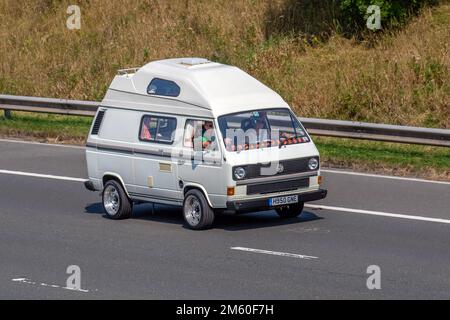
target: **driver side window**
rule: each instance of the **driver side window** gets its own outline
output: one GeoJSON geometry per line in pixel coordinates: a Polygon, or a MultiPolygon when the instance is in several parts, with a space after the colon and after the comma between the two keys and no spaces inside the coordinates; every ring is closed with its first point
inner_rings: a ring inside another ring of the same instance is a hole
{"type": "Polygon", "coordinates": [[[183,142],[183,146],[198,151],[215,150],[217,149],[216,134],[215,128],[212,120],[200,120],[188,119],[185,126],[183,142]]]}

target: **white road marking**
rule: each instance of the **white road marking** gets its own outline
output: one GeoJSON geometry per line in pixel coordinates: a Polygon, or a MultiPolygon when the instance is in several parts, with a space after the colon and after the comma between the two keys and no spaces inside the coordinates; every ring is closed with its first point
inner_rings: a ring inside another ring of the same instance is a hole
{"type": "Polygon", "coordinates": [[[416,182],[437,184],[450,185],[450,182],[442,181],[430,180],[415,178],[402,177],[394,176],[381,175],[377,174],[364,173],[349,171],[332,170],[326,169],[321,169],[320,171],[325,173],[342,174],[349,175],[362,176],[375,178],[379,178],[397,180],[416,182]]]}
{"type": "MultiPolygon", "coordinates": [[[[426,183],[432,183],[437,184],[450,185],[450,182],[443,181],[429,180],[424,179],[393,176],[356,172],[352,171],[324,169],[320,169],[321,172],[337,174],[342,174],[359,176],[363,176],[377,178],[399,180],[426,183]]],[[[0,142],[16,143],[27,144],[39,145],[56,147],[73,148],[83,150],[86,148],[84,146],[68,145],[61,144],[43,143],[30,141],[20,140],[4,139],[0,139],[0,142]]]]}
{"type": "Polygon", "coordinates": [[[32,285],[35,285],[47,287],[57,288],[74,291],[86,293],[90,292],[89,290],[83,289],[77,289],[66,287],[61,286],[53,284],[39,283],[38,283],[27,278],[14,278],[16,279],[11,279],[11,281],[21,283],[32,285]]]}
{"type": "Polygon", "coordinates": [[[321,205],[305,204],[305,207],[316,209],[320,209],[336,211],[343,212],[352,213],[356,213],[370,215],[381,216],[395,218],[424,221],[431,222],[435,222],[439,223],[450,224],[450,220],[447,219],[435,218],[420,216],[409,215],[384,212],[366,210],[346,208],[340,207],[321,205]]]}
{"type": "MultiPolygon", "coordinates": [[[[356,209],[323,205],[305,204],[305,207],[316,209],[323,209],[337,211],[341,212],[356,213],[389,217],[394,218],[398,218],[414,220],[450,224],[450,220],[446,219],[427,217],[394,213],[373,211],[360,209],[356,209]]],[[[17,171],[3,170],[0,169],[0,174],[5,174],[25,176],[41,178],[67,181],[80,182],[84,182],[88,180],[84,178],[76,178],[72,177],[51,175],[34,173],[17,171]]]]}
{"type": "Polygon", "coordinates": [[[297,254],[282,252],[273,251],[257,249],[242,247],[233,247],[229,248],[232,250],[236,250],[250,252],[265,254],[280,256],[296,258],[301,259],[318,259],[318,257],[305,255],[297,254]]]}
{"type": "Polygon", "coordinates": [[[35,177],[40,178],[51,179],[69,181],[80,182],[84,182],[88,179],[70,177],[64,176],[58,176],[54,175],[42,174],[26,172],[16,171],[4,170],[0,170],[0,174],[18,175],[23,176],[35,177]]]}
{"type": "Polygon", "coordinates": [[[70,145],[65,144],[47,143],[39,142],[22,140],[4,139],[0,139],[0,142],[12,143],[27,144],[45,146],[59,147],[68,148],[81,149],[85,149],[85,147],[84,146],[70,145]]]}

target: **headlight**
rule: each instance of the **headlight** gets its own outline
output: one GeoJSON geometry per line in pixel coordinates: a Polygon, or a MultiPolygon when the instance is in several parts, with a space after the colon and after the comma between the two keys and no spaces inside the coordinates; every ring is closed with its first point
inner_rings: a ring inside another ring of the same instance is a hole
{"type": "Polygon", "coordinates": [[[319,161],[315,158],[311,158],[308,163],[308,168],[311,170],[315,170],[317,169],[319,165],[319,161]]]}
{"type": "Polygon", "coordinates": [[[246,174],[246,170],[242,167],[238,167],[234,169],[234,176],[237,180],[241,180],[245,178],[246,174]]]}

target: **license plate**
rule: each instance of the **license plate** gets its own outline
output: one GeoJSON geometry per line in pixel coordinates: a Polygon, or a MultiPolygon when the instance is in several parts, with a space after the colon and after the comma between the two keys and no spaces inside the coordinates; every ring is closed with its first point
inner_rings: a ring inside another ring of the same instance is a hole
{"type": "Polygon", "coordinates": [[[292,196],[287,196],[272,198],[269,199],[269,206],[277,206],[290,204],[294,203],[298,203],[298,195],[290,195],[292,196]]]}

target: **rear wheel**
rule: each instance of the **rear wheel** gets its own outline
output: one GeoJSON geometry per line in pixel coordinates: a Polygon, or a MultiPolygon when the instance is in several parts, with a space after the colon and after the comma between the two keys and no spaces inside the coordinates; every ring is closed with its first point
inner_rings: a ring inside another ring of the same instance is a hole
{"type": "Polygon", "coordinates": [[[120,183],[114,180],[109,180],[105,185],[103,190],[102,197],[102,201],[103,207],[108,217],[115,220],[126,219],[131,217],[132,209],[132,203],[128,197],[120,183]]]}
{"type": "Polygon", "coordinates": [[[213,209],[209,205],[205,197],[201,191],[194,189],[186,193],[183,205],[183,217],[189,228],[196,230],[201,230],[210,228],[212,225],[215,217],[213,209]]]}
{"type": "Polygon", "coordinates": [[[293,218],[299,216],[303,210],[304,206],[304,203],[299,203],[293,204],[286,206],[280,207],[275,209],[280,218],[286,219],[289,218],[293,218]]]}

